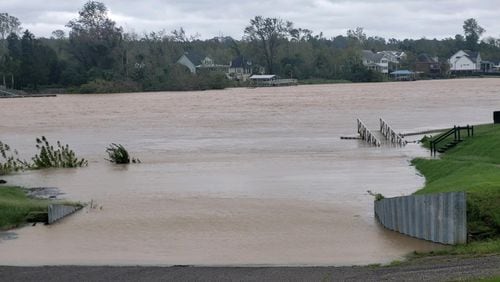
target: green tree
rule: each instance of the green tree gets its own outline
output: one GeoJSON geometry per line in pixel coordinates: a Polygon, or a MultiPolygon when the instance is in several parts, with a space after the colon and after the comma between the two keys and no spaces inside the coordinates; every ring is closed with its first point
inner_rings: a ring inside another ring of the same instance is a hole
{"type": "Polygon", "coordinates": [[[354,30],[349,29],[347,32],[347,37],[351,40],[353,40],[357,42],[361,45],[363,45],[367,38],[366,34],[364,32],[364,28],[362,27],[358,27],[354,30]]]}
{"type": "Polygon", "coordinates": [[[19,36],[15,33],[11,33],[6,39],[8,54],[3,55],[2,66],[2,84],[6,86],[10,86],[12,88],[17,88],[17,78],[19,77],[22,54],[21,44],[19,36]]]}
{"type": "Polygon", "coordinates": [[[255,18],[250,20],[250,25],[245,28],[244,32],[250,41],[257,43],[260,51],[264,57],[268,73],[274,73],[276,53],[278,47],[281,41],[287,38],[293,28],[293,24],[290,22],[286,22],[278,18],[264,18],[260,16],[256,16],[255,18]]]}
{"type": "Polygon", "coordinates": [[[485,29],[479,25],[475,18],[471,18],[464,21],[463,28],[465,36],[466,43],[466,47],[471,50],[476,51],[478,50],[478,42],[481,36],[485,31],[485,29]]]}
{"type": "Polygon", "coordinates": [[[69,50],[74,57],[83,67],[88,73],[90,79],[101,78],[109,78],[105,74],[110,74],[112,69],[116,64],[121,62],[122,29],[116,26],[115,22],[108,18],[106,6],[103,3],[95,1],[88,1],[79,12],[79,17],[69,22],[66,26],[72,29],[69,34],[69,50]]]}
{"type": "Polygon", "coordinates": [[[54,30],[52,33],[52,37],[55,39],[60,40],[64,39],[66,36],[66,35],[65,31],[58,29],[59,30],[54,30]]]}
{"type": "Polygon", "coordinates": [[[0,13],[0,36],[2,40],[6,38],[9,34],[13,33],[17,34],[20,32],[21,28],[21,24],[18,18],[11,16],[7,13],[0,13]]]}
{"type": "Polygon", "coordinates": [[[26,30],[21,40],[21,52],[22,54],[20,62],[21,82],[23,86],[31,86],[34,90],[38,90],[39,85],[46,85],[54,83],[58,81],[60,72],[57,57],[55,51],[41,43],[30,31],[26,30]]]}

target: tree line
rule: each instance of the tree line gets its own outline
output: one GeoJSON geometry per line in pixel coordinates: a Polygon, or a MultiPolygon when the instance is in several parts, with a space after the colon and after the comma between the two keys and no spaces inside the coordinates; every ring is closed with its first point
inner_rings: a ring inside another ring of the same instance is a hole
{"type": "Polygon", "coordinates": [[[387,39],[376,36],[368,37],[360,27],[350,30],[344,35],[328,38],[321,33],[317,34],[310,30],[298,27],[291,22],[276,18],[266,18],[258,16],[250,20],[242,39],[238,40],[228,37],[218,37],[201,41],[198,35],[189,36],[183,28],[169,32],[162,30],[140,35],[130,32],[126,32],[108,17],[107,7],[102,3],[90,0],[80,10],[77,18],[67,23],[69,33],[59,30],[53,31],[51,38],[37,38],[28,30],[22,31],[20,20],[6,13],[0,13],[0,69],[1,83],[10,88],[37,91],[48,88],[63,88],[70,91],[84,93],[175,90],[193,90],[223,88],[232,84],[223,73],[204,71],[192,75],[184,66],[175,63],[186,52],[197,52],[206,54],[220,64],[227,64],[238,55],[252,61],[254,68],[263,67],[267,73],[307,80],[329,81],[336,80],[359,82],[381,81],[385,79],[382,74],[368,69],[362,63],[361,50],[371,50],[375,51],[392,50],[404,51],[407,56],[398,67],[413,69],[418,54],[425,53],[437,57],[444,61],[457,51],[463,49],[479,51],[484,60],[500,61],[500,40],[495,38],[480,39],[485,30],[473,19],[465,20],[463,27],[464,33],[440,40],[434,39],[387,39]]]}

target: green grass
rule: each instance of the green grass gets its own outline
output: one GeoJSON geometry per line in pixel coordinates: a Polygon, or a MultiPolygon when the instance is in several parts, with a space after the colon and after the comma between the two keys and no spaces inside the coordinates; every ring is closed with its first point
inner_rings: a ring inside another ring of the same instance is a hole
{"type": "Polygon", "coordinates": [[[468,244],[459,245],[446,248],[440,249],[427,253],[417,253],[417,252],[410,254],[408,258],[416,258],[424,256],[437,256],[460,255],[469,256],[492,254],[500,253],[500,239],[486,239],[481,241],[474,241],[468,244]]]}
{"type": "MultiPolygon", "coordinates": [[[[426,178],[426,184],[424,188],[414,194],[422,194],[457,191],[467,191],[468,217],[468,229],[473,240],[479,240],[487,238],[500,238],[500,125],[489,124],[475,127],[474,137],[465,138],[465,141],[443,154],[440,159],[416,159],[411,161],[426,178]]],[[[495,250],[499,251],[498,243],[495,250]]]]}
{"type": "Polygon", "coordinates": [[[495,277],[476,280],[471,280],[469,281],[482,282],[500,282],[500,276],[495,277]]]}
{"type": "Polygon", "coordinates": [[[36,212],[47,211],[47,208],[50,201],[48,200],[33,199],[28,197],[23,189],[19,187],[10,187],[0,186],[0,230],[3,230],[17,227],[25,223],[26,217],[30,212],[36,212]]]}

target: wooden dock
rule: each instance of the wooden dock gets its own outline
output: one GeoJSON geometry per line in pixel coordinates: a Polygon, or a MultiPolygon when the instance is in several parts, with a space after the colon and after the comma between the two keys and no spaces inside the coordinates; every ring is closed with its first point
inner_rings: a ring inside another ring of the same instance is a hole
{"type": "Polygon", "coordinates": [[[275,75],[270,74],[272,75],[252,75],[249,79],[251,82],[251,86],[256,87],[265,87],[284,86],[294,86],[298,85],[298,80],[293,78],[287,79],[282,79],[275,75]]]}
{"type": "Polygon", "coordinates": [[[360,119],[357,119],[357,130],[362,140],[373,146],[379,147],[381,146],[381,142],[379,140],[366,126],[360,119]]]}
{"type": "Polygon", "coordinates": [[[0,98],[30,98],[49,97],[54,97],[58,96],[54,94],[30,94],[23,91],[14,90],[8,89],[2,86],[0,86],[0,98]]]}
{"type": "Polygon", "coordinates": [[[0,95],[0,99],[13,98],[34,98],[51,97],[55,97],[58,95],[54,94],[26,94],[24,95],[16,95],[8,96],[0,95]]]}
{"type": "Polygon", "coordinates": [[[359,138],[341,137],[341,139],[360,139],[364,141],[373,146],[379,147],[383,145],[400,146],[405,146],[408,142],[405,140],[403,135],[395,132],[389,124],[381,118],[379,119],[380,125],[379,130],[369,130],[365,124],[359,119],[357,119],[357,131],[360,137],[359,138]]]}
{"type": "Polygon", "coordinates": [[[381,134],[385,137],[385,139],[389,141],[390,144],[400,146],[405,146],[407,143],[402,135],[403,134],[396,133],[392,128],[386,121],[381,118],[379,119],[380,123],[380,130],[381,134]]]}

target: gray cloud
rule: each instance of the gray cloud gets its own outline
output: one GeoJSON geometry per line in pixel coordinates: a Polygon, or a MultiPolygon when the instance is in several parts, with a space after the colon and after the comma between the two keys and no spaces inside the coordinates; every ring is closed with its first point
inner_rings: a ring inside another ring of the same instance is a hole
{"type": "MultiPolygon", "coordinates": [[[[474,16],[487,31],[486,36],[500,36],[500,23],[497,19],[498,0],[355,0],[278,0],[274,1],[194,0],[175,1],[165,0],[134,1],[130,0],[101,0],[109,7],[111,17],[128,31],[134,31],[140,34],[146,31],[157,31],[163,29],[168,31],[182,27],[190,34],[199,33],[204,39],[223,34],[238,38],[242,37],[244,28],[253,16],[278,17],[294,22],[296,26],[310,29],[317,33],[322,32],[328,37],[345,34],[346,30],[360,26],[365,28],[365,32],[370,36],[378,35],[387,38],[439,38],[452,37],[458,33],[462,33],[462,23],[466,19],[474,16]]],[[[0,12],[6,12],[21,19],[24,28],[29,29],[38,36],[49,36],[53,30],[62,29],[69,20],[77,17],[77,12],[87,0],[24,0],[0,0],[0,12]]]]}

